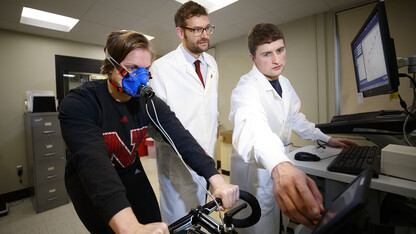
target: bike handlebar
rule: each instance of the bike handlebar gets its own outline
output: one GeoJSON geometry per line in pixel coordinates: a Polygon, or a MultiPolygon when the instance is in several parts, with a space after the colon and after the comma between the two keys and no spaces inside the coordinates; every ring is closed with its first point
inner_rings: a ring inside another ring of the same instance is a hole
{"type": "MultiPolygon", "coordinates": [[[[223,226],[208,216],[211,213],[217,208],[215,201],[211,201],[203,206],[198,206],[194,209],[193,209],[186,215],[172,224],[168,227],[170,233],[176,233],[183,230],[195,224],[200,224],[208,230],[213,233],[223,233],[225,228],[229,229],[233,229],[234,227],[243,228],[251,226],[258,222],[259,218],[260,220],[261,212],[260,205],[255,197],[246,191],[240,190],[240,194],[239,198],[247,203],[245,203],[225,213],[225,222],[224,226],[223,226]],[[233,216],[247,206],[248,203],[252,210],[250,215],[243,219],[233,219],[232,215],[233,216]]],[[[221,199],[217,198],[216,200],[219,205],[223,204],[222,203],[221,199]]]]}
{"type": "Polygon", "coordinates": [[[234,219],[232,220],[232,224],[236,227],[241,228],[245,228],[251,226],[255,224],[259,221],[261,214],[261,209],[257,199],[251,194],[245,191],[241,190],[240,191],[240,198],[248,203],[252,210],[252,213],[247,217],[243,219],[234,219]]]}

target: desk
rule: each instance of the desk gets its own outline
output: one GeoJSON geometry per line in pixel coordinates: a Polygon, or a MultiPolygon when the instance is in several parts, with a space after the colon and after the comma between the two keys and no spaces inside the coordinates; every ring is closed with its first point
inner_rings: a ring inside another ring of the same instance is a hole
{"type": "MultiPolygon", "coordinates": [[[[336,148],[328,147],[325,149],[316,149],[316,145],[310,145],[295,150],[290,153],[289,157],[293,162],[295,166],[307,174],[342,182],[349,183],[357,176],[341,173],[327,171],[327,167],[332,161],[336,157],[332,157],[316,162],[310,162],[298,161],[293,158],[295,154],[300,151],[304,151],[316,154],[322,158],[338,154],[342,150],[336,148]]],[[[373,178],[371,184],[370,188],[377,190],[396,194],[405,196],[410,197],[416,198],[416,182],[414,181],[398,178],[379,174],[379,178],[373,178]]]]}
{"type": "MultiPolygon", "coordinates": [[[[329,147],[317,149],[315,145],[310,145],[294,150],[288,155],[296,167],[312,177],[315,176],[317,180],[323,178],[324,182],[323,195],[325,208],[330,204],[333,200],[345,187],[349,183],[357,176],[353,175],[328,171],[327,167],[335,157],[330,157],[339,153],[341,149],[329,147]],[[294,155],[299,151],[303,151],[313,153],[321,157],[322,159],[316,162],[312,162],[298,161],[294,159],[294,155]]],[[[388,193],[396,194],[408,197],[416,198],[416,182],[409,180],[383,175],[379,174],[379,178],[372,178],[369,194],[369,202],[367,208],[367,212],[371,218],[371,222],[376,225],[381,224],[380,208],[382,202],[388,193]]],[[[317,185],[319,186],[319,181],[317,181],[317,185]]]]}

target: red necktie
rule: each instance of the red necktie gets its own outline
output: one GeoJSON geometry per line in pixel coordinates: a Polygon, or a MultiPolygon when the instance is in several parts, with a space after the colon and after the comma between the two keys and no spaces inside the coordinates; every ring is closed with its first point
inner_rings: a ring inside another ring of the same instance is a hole
{"type": "Polygon", "coordinates": [[[201,61],[197,60],[194,62],[197,75],[198,75],[203,86],[204,87],[205,87],[204,82],[200,69],[200,62],[201,61]]]}

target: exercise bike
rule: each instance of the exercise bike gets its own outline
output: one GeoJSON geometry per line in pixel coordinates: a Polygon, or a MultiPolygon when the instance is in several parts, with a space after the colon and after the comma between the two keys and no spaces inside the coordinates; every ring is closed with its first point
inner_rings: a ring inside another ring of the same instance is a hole
{"type": "Polygon", "coordinates": [[[194,234],[192,233],[201,234],[207,233],[202,230],[203,228],[210,233],[217,234],[235,234],[239,233],[234,228],[243,228],[251,226],[255,224],[259,221],[261,214],[261,210],[257,199],[252,195],[246,191],[240,190],[240,194],[239,198],[245,202],[224,213],[223,225],[211,217],[209,215],[221,205],[222,201],[218,198],[202,206],[199,205],[193,209],[186,215],[175,222],[168,227],[170,233],[185,234],[185,233],[194,234]],[[236,219],[232,217],[247,207],[248,203],[252,211],[248,217],[241,219],[236,219]]]}
{"type": "MultiPolygon", "coordinates": [[[[211,217],[209,216],[214,210],[218,209],[222,203],[221,199],[218,198],[202,206],[198,205],[196,208],[192,209],[189,213],[172,224],[168,226],[170,233],[184,234],[185,233],[193,233],[206,234],[201,228],[203,228],[210,233],[217,234],[236,234],[235,227],[239,228],[243,228],[251,226],[255,224],[259,221],[261,214],[260,206],[256,198],[246,191],[240,190],[240,199],[246,202],[226,212],[224,220],[221,218],[223,224],[221,224],[211,217]],[[252,211],[250,215],[243,219],[234,219],[233,216],[247,207],[248,203],[252,211]]],[[[146,111],[149,117],[154,124],[160,131],[162,134],[171,145],[187,169],[187,170],[191,171],[183,160],[174,143],[170,137],[161,125],[158,119],[156,109],[152,100],[149,99],[156,117],[154,119],[149,112],[148,106],[146,102],[146,111]]],[[[197,182],[205,189],[196,177],[195,178],[197,182]]],[[[194,174],[190,173],[193,177],[194,174]]],[[[206,190],[207,194],[210,193],[206,190]]]]}

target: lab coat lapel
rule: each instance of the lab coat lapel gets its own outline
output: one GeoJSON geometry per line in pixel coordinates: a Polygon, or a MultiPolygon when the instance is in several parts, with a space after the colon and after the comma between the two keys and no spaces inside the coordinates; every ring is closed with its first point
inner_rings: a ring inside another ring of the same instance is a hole
{"type": "Polygon", "coordinates": [[[206,74],[205,84],[205,88],[206,90],[210,87],[213,82],[213,80],[216,76],[216,70],[210,61],[211,60],[205,59],[208,65],[207,76],[206,74]]]}
{"type": "Polygon", "coordinates": [[[286,120],[288,117],[288,113],[291,113],[292,106],[291,105],[291,90],[288,85],[287,80],[284,79],[282,75],[278,78],[281,80],[279,80],[282,90],[282,100],[284,107],[285,112],[286,111],[285,116],[286,120]]]}
{"type": "Polygon", "coordinates": [[[276,91],[272,86],[267,78],[254,66],[254,72],[255,76],[259,77],[259,85],[261,86],[265,93],[265,95],[269,96],[269,99],[274,99],[272,100],[268,100],[273,102],[277,109],[278,107],[279,106],[284,106],[284,108],[279,108],[279,116],[286,116],[287,114],[287,107],[284,102],[284,98],[282,100],[283,94],[281,98],[278,93],[276,91]]]}
{"type": "Polygon", "coordinates": [[[197,75],[194,67],[193,64],[187,62],[182,52],[182,50],[179,45],[175,52],[175,58],[178,65],[179,66],[184,67],[184,69],[186,72],[186,74],[197,82],[196,84],[198,84],[202,87],[203,87],[200,80],[199,81],[198,73],[197,75]]]}
{"type": "Polygon", "coordinates": [[[178,66],[183,66],[189,76],[197,82],[196,84],[200,84],[198,85],[203,88],[203,87],[199,78],[197,74],[193,65],[193,64],[188,63],[184,55],[183,54],[181,49],[179,45],[175,52],[175,56],[178,66]]]}
{"type": "Polygon", "coordinates": [[[287,100],[283,98],[285,94],[284,94],[286,89],[280,80],[279,81],[282,87],[283,93],[281,98],[278,93],[274,89],[266,77],[259,71],[254,64],[252,72],[256,78],[257,76],[258,84],[264,92],[267,102],[270,106],[266,111],[275,119],[276,123],[285,121],[289,112],[290,108],[290,104],[287,100]]]}

